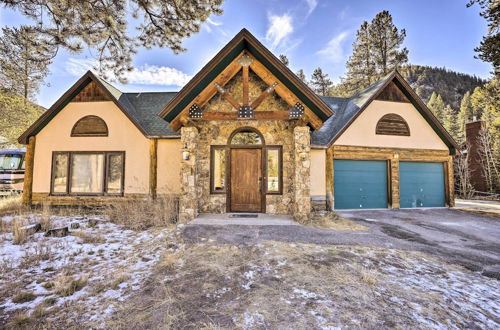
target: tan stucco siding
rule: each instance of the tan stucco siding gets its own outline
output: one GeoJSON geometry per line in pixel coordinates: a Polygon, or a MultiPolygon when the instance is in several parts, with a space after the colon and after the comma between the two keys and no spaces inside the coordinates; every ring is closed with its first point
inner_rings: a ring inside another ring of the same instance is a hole
{"type": "Polygon", "coordinates": [[[325,196],[326,192],[325,171],[326,162],[325,164],[326,150],[311,150],[311,164],[310,166],[311,188],[310,192],[311,196],[325,196]]]}
{"type": "Polygon", "coordinates": [[[103,102],[71,102],[54,117],[37,135],[34,162],[33,192],[40,193],[50,193],[52,151],[125,151],[125,193],[148,193],[149,173],[149,141],[112,101],[103,102]],[[87,115],[97,115],[107,123],[109,133],[108,137],[71,137],[71,129],[78,120],[87,115]]]}
{"type": "Polygon", "coordinates": [[[411,103],[394,102],[374,100],[347,129],[335,142],[334,145],[373,147],[409,148],[418,149],[448,150],[447,146],[435,132],[418,111],[411,103]],[[382,116],[390,113],[394,113],[399,115],[404,118],[408,125],[410,130],[410,136],[379,135],[375,134],[376,127],[377,123],[382,116]]]}
{"type": "Polygon", "coordinates": [[[157,194],[177,194],[181,192],[180,181],[181,148],[182,148],[180,139],[172,140],[158,140],[158,174],[157,194]]]}

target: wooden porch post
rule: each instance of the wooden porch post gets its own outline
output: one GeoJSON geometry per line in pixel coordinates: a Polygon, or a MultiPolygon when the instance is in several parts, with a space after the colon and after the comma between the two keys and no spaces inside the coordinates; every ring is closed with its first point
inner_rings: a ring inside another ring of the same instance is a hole
{"type": "Polygon", "coordinates": [[[36,136],[30,136],[28,142],[27,149],[25,157],[25,175],[24,179],[23,192],[22,203],[25,205],[31,206],[32,200],[33,172],[34,162],[34,156],[36,140],[36,136]]]}
{"type": "Polygon", "coordinates": [[[150,139],[150,156],[149,179],[149,193],[151,197],[151,198],[156,199],[157,195],[157,157],[158,143],[158,139],[152,138],[154,139],[150,139]]]}

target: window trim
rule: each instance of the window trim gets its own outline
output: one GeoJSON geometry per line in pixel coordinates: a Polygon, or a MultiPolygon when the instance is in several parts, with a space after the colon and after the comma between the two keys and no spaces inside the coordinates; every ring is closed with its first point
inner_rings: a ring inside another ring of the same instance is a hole
{"type": "Polygon", "coordinates": [[[71,132],[71,137],[105,137],[109,136],[109,131],[108,127],[106,123],[101,117],[94,115],[87,115],[77,120],[79,121],[77,121],[73,126],[71,132]],[[80,123],[84,120],[90,118],[96,118],[103,122],[106,131],[102,133],[76,133],[75,130],[80,123]]]}
{"type": "Polygon", "coordinates": [[[210,194],[226,194],[227,192],[227,186],[228,180],[227,182],[228,175],[227,171],[228,165],[228,153],[229,148],[225,145],[211,145],[210,148],[211,148],[210,153],[210,194]],[[214,183],[214,162],[215,150],[224,150],[225,152],[225,166],[224,185],[224,189],[222,190],[215,190],[214,183]]]}
{"type": "Polygon", "coordinates": [[[264,180],[265,186],[264,193],[267,195],[283,195],[283,154],[282,149],[283,149],[281,145],[270,145],[265,147],[265,159],[264,180]],[[278,159],[279,163],[278,168],[278,191],[268,191],[268,150],[278,150],[278,159]]]}
{"type": "Polygon", "coordinates": [[[253,127],[241,127],[239,128],[234,130],[230,135],[228,139],[227,145],[230,146],[260,146],[265,147],[266,145],[264,137],[260,132],[260,131],[253,127]],[[235,135],[239,133],[243,133],[245,132],[253,132],[257,134],[260,138],[261,139],[261,143],[257,144],[233,144],[232,141],[235,135]]]}
{"type": "Polygon", "coordinates": [[[52,154],[51,175],[50,188],[50,195],[57,196],[124,196],[125,180],[125,151],[53,151],[52,154]],[[76,154],[104,154],[103,192],[95,193],[84,193],[80,192],[76,193],[71,192],[72,163],[73,155],[76,154]],[[118,154],[122,155],[123,162],[122,165],[121,193],[107,193],[108,157],[112,154],[118,154]],[[68,154],[67,171],[66,192],[54,192],[55,164],[55,157],[60,154],[68,154]]]}

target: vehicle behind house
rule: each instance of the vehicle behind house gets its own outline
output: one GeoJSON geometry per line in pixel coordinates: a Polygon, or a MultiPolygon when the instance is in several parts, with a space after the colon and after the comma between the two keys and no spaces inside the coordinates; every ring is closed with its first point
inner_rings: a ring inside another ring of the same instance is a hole
{"type": "Polygon", "coordinates": [[[0,196],[10,195],[12,194],[21,193],[23,189],[25,170],[25,158],[26,148],[20,149],[10,149],[0,150],[0,196]]]}

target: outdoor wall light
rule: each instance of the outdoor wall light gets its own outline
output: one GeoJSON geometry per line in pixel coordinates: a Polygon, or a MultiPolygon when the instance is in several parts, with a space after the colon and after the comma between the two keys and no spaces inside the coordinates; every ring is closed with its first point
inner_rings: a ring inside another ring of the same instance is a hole
{"type": "Polygon", "coordinates": [[[393,155],[394,159],[398,159],[399,158],[399,154],[396,152],[394,152],[393,155]]]}
{"type": "Polygon", "coordinates": [[[190,158],[190,152],[186,150],[185,149],[182,153],[182,156],[183,160],[189,160],[190,158]]]}
{"type": "Polygon", "coordinates": [[[305,161],[307,157],[307,153],[305,152],[300,152],[299,155],[300,160],[304,161],[304,159],[305,161]]]}

